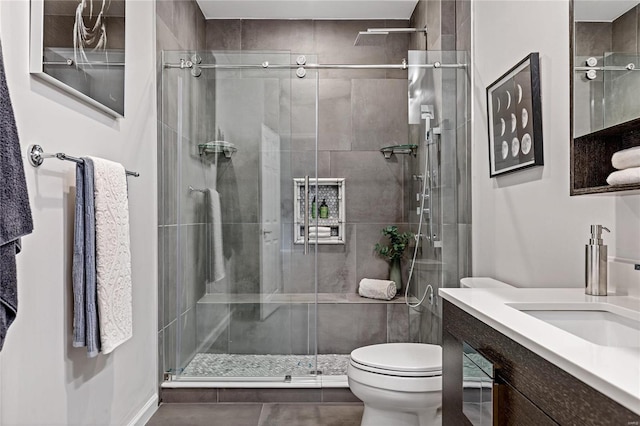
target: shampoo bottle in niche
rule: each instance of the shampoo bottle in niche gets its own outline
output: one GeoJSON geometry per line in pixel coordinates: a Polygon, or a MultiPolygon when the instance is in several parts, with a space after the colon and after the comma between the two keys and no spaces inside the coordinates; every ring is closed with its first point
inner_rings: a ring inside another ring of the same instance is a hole
{"type": "Polygon", "coordinates": [[[311,218],[315,219],[316,217],[317,210],[316,207],[316,198],[315,195],[311,204],[311,218]]]}
{"type": "Polygon", "coordinates": [[[324,219],[328,218],[328,206],[326,203],[326,199],[323,199],[319,209],[319,217],[324,219]]]}
{"type": "Polygon", "coordinates": [[[585,293],[589,295],[602,296],[607,296],[607,246],[603,244],[602,233],[602,229],[610,233],[609,229],[601,225],[591,225],[591,237],[588,244],[585,247],[585,293]]]}

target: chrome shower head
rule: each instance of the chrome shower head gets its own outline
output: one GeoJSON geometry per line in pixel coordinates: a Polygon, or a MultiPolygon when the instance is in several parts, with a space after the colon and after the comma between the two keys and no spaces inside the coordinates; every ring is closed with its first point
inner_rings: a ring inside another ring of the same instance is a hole
{"type": "Polygon", "coordinates": [[[359,32],[354,43],[354,46],[381,46],[385,44],[387,38],[388,32],[384,31],[374,32],[370,30],[359,32]]]}
{"type": "Polygon", "coordinates": [[[368,30],[359,32],[353,46],[379,46],[384,45],[389,34],[421,33],[426,35],[427,31],[426,27],[420,29],[416,28],[376,28],[366,29],[368,30]]]}

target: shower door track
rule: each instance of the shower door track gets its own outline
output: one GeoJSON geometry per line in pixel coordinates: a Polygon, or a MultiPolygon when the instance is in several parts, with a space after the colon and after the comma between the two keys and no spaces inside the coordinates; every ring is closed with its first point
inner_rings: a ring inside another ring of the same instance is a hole
{"type": "Polygon", "coordinates": [[[404,60],[402,64],[306,64],[302,65],[294,64],[271,64],[267,61],[260,64],[240,64],[236,65],[230,64],[197,64],[190,61],[184,61],[180,63],[168,63],[164,64],[164,68],[169,68],[190,69],[196,67],[200,69],[296,69],[300,68],[321,70],[326,69],[395,69],[406,70],[410,68],[429,69],[447,68],[448,69],[460,69],[467,68],[467,64],[462,63],[446,64],[436,62],[429,64],[407,64],[404,60]]]}
{"type": "Polygon", "coordinates": [[[244,388],[249,389],[272,388],[348,388],[347,375],[335,376],[327,376],[317,375],[306,377],[294,377],[288,380],[281,377],[204,377],[194,377],[166,380],[161,383],[161,387],[170,389],[177,388],[244,388]]]}

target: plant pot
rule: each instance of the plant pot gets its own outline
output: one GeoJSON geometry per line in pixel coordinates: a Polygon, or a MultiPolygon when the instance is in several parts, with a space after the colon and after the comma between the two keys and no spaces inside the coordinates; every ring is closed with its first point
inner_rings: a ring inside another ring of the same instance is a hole
{"type": "Polygon", "coordinates": [[[402,288],[402,274],[401,263],[400,259],[395,259],[391,261],[390,266],[389,279],[395,282],[398,294],[402,288]]]}

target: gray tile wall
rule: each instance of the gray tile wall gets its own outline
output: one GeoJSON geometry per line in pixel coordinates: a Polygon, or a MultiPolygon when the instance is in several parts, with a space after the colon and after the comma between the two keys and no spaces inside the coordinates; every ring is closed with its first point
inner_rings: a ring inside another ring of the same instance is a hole
{"type": "MultiPolygon", "coordinates": [[[[458,287],[460,278],[470,275],[471,267],[471,139],[469,87],[470,83],[470,56],[459,52],[456,58],[428,55],[428,61],[441,60],[446,63],[454,59],[469,64],[465,71],[442,74],[442,78],[425,76],[432,83],[425,83],[434,87],[435,98],[429,101],[437,105],[436,119],[442,130],[440,152],[440,170],[441,188],[433,192],[440,195],[440,203],[433,215],[442,224],[439,237],[443,246],[440,250],[426,246],[419,253],[420,263],[416,267],[417,278],[414,294],[420,297],[425,293],[427,283],[432,284],[436,293],[439,287],[458,287]]],[[[428,32],[426,39],[420,35],[413,35],[410,43],[411,49],[434,51],[456,50],[469,53],[471,46],[471,0],[419,0],[411,19],[411,25],[418,27],[427,26],[428,32]]],[[[431,305],[424,301],[420,318],[420,340],[426,343],[441,343],[441,299],[435,298],[435,303],[431,305]]],[[[423,174],[424,156],[420,153],[410,165],[411,174],[423,174]]],[[[417,125],[411,125],[410,133],[411,143],[421,144],[422,139],[420,135],[424,130],[417,125]]],[[[405,211],[411,212],[416,209],[415,197],[405,196],[405,211]]],[[[410,213],[407,219],[412,225],[414,230],[417,226],[417,216],[410,213]]],[[[411,192],[416,193],[421,190],[420,181],[413,181],[411,192]]]]}
{"type": "MultiPolygon", "coordinates": [[[[204,275],[206,267],[201,256],[193,255],[203,250],[205,222],[203,210],[195,195],[177,187],[179,170],[184,170],[183,182],[189,178],[187,171],[200,169],[195,143],[198,133],[203,131],[198,124],[206,101],[200,94],[204,83],[186,80],[183,95],[184,120],[182,128],[178,126],[177,117],[178,104],[177,73],[161,73],[162,51],[203,49],[205,45],[205,20],[195,0],[158,0],[156,4],[156,45],[158,61],[158,158],[159,280],[158,284],[159,304],[158,320],[159,346],[159,380],[162,381],[162,371],[173,371],[190,359],[196,349],[195,303],[204,293],[204,275]],[[182,157],[183,167],[178,167],[178,159],[182,157]],[[176,343],[180,337],[180,349],[176,343]]],[[[201,182],[193,182],[194,187],[201,182]]]]}
{"type": "MultiPolygon", "coordinates": [[[[315,354],[315,336],[309,329],[314,326],[315,305],[307,303],[288,303],[279,305],[275,312],[263,320],[255,321],[261,307],[257,304],[216,304],[198,303],[198,319],[200,323],[200,312],[216,313],[231,312],[231,319],[225,323],[224,330],[210,341],[210,346],[204,350],[211,353],[256,354],[315,354]]],[[[417,311],[409,308],[403,303],[380,303],[364,301],[363,303],[322,303],[318,305],[318,354],[346,354],[359,347],[374,344],[389,342],[418,342],[421,314],[417,311]]],[[[211,328],[208,323],[202,329],[199,322],[198,332],[211,333],[211,328]]]]}
{"type": "MultiPolygon", "coordinates": [[[[318,246],[318,291],[322,293],[356,293],[360,278],[388,278],[388,264],[374,254],[373,247],[381,238],[380,230],[386,225],[397,224],[404,228],[404,190],[407,161],[400,156],[386,161],[379,151],[382,146],[407,143],[408,137],[406,88],[406,72],[378,70],[323,70],[320,75],[319,92],[319,106],[318,177],[346,177],[347,239],[345,246],[318,246]]],[[[406,21],[291,21],[264,20],[209,20],[207,24],[207,49],[240,51],[271,50],[291,51],[292,55],[305,54],[309,62],[330,63],[400,63],[407,53],[409,36],[403,35],[390,36],[384,46],[353,46],[357,32],[367,28],[408,26],[406,21]]],[[[306,79],[293,78],[289,93],[281,93],[281,98],[291,99],[281,113],[291,115],[290,152],[285,153],[283,164],[290,165],[291,178],[314,174],[315,124],[315,82],[311,71],[306,79]]],[[[303,256],[301,246],[293,246],[284,264],[284,293],[308,293],[314,291],[313,272],[313,256],[303,256]]],[[[320,352],[343,351],[366,342],[373,343],[387,340],[386,309],[380,317],[383,325],[375,329],[381,339],[350,338],[338,339],[335,347],[331,346],[329,336],[337,336],[335,317],[324,307],[318,318],[320,352]]],[[[274,315],[285,316],[278,327],[294,330],[270,342],[284,352],[301,350],[301,327],[307,331],[306,321],[295,321],[296,312],[282,306],[274,315]]],[[[253,192],[258,182],[256,160],[248,158],[243,162],[238,155],[233,161],[236,179],[231,176],[220,177],[218,185],[224,185],[225,178],[240,194],[253,192]],[[238,176],[249,176],[244,182],[237,180],[238,176]]],[[[226,349],[241,352],[275,350],[255,343],[244,349],[240,340],[230,336],[230,344],[222,344],[226,349]]],[[[218,101],[219,116],[216,121],[232,124],[239,110],[218,101]],[[223,109],[230,109],[227,118],[221,116],[223,109]]],[[[256,88],[246,88],[253,83],[243,78],[232,92],[240,104],[245,105],[246,98],[240,92],[256,93],[256,88]]],[[[243,273],[253,277],[253,282],[259,282],[259,264],[242,263],[243,273]]],[[[290,200],[283,197],[284,222],[292,223],[290,200]]],[[[257,245],[250,242],[239,250],[241,260],[251,256],[248,249],[257,245]]],[[[242,217],[243,226],[259,225],[257,217],[242,217]]],[[[224,96],[226,84],[218,82],[218,96],[224,96]]],[[[293,190],[289,183],[284,183],[282,194],[286,195],[293,190]]],[[[334,308],[351,314],[347,305],[334,308]]],[[[251,287],[242,290],[250,293],[257,290],[251,287]]],[[[260,327],[248,321],[244,326],[260,327]]],[[[277,330],[271,330],[269,335],[278,336],[277,330]]],[[[249,116],[262,116],[257,112],[249,116]]]]}
{"type": "MultiPolygon", "coordinates": [[[[361,277],[386,278],[388,273],[387,263],[374,255],[373,246],[380,238],[380,229],[387,224],[403,224],[404,158],[384,159],[378,149],[384,146],[407,143],[408,137],[406,87],[406,72],[400,74],[383,70],[323,70],[320,75],[319,92],[319,177],[343,177],[347,179],[347,243],[343,246],[320,246],[319,251],[319,292],[356,292],[361,277]]],[[[303,21],[253,20],[208,20],[207,25],[207,50],[285,50],[295,54],[306,54],[309,60],[321,63],[398,63],[407,55],[408,35],[390,35],[385,46],[352,46],[358,31],[373,27],[407,26],[407,21],[303,21]]],[[[307,174],[313,175],[313,151],[315,147],[315,82],[312,73],[304,80],[294,78],[291,82],[291,92],[281,96],[290,96],[291,134],[290,151],[282,162],[291,166],[291,177],[302,177],[307,174]]],[[[289,266],[285,267],[285,292],[313,292],[311,259],[303,257],[300,246],[293,246],[289,266]]],[[[242,164],[239,156],[233,160],[236,176],[251,176],[256,173],[256,161],[249,158],[242,164]]],[[[239,193],[252,192],[256,186],[257,176],[235,184],[239,193]]],[[[243,269],[258,279],[258,264],[243,269]]],[[[245,88],[237,87],[232,91],[241,104],[247,98],[237,94],[245,88]]],[[[286,221],[291,221],[289,206],[283,206],[286,221]]],[[[244,223],[258,223],[257,218],[243,218],[244,223]]],[[[253,83],[244,80],[235,80],[245,87],[253,83]]],[[[290,187],[283,187],[283,195],[290,193],[290,187]]],[[[218,117],[220,121],[231,122],[230,118],[218,117]]],[[[219,96],[223,96],[224,86],[220,86],[219,96]]],[[[237,116],[237,109],[228,114],[237,116]]],[[[246,88],[252,94],[257,90],[246,88]]]]}

